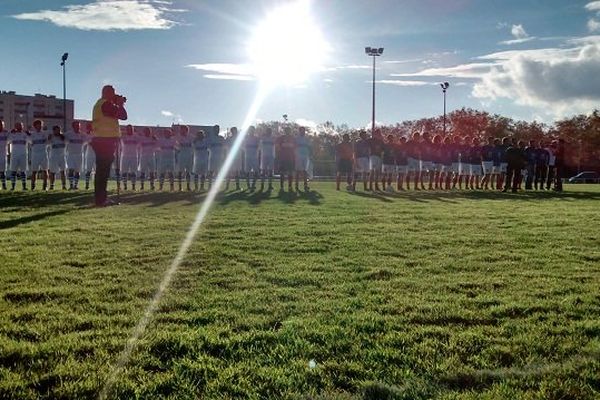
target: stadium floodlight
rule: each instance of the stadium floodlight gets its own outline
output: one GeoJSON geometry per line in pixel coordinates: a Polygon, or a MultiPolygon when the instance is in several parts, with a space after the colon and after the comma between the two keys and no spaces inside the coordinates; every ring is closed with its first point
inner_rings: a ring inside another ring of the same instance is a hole
{"type": "Polygon", "coordinates": [[[373,47],[365,47],[365,52],[367,56],[373,57],[373,67],[372,90],[372,125],[371,134],[373,135],[375,131],[375,94],[376,72],[376,57],[383,55],[384,47],[377,48],[373,47]]]}
{"type": "Polygon", "coordinates": [[[66,116],[66,62],[68,58],[69,54],[69,53],[66,52],[62,55],[61,60],[61,64],[63,72],[63,133],[66,132],[67,127],[66,116]]]}
{"type": "Polygon", "coordinates": [[[443,92],[443,130],[444,136],[446,133],[446,92],[450,85],[449,82],[444,82],[440,84],[443,92]]]}

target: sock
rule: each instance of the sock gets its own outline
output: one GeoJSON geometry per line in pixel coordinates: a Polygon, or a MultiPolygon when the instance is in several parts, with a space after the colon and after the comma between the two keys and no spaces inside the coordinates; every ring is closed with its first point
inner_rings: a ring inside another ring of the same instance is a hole
{"type": "Polygon", "coordinates": [[[92,172],[86,172],[85,177],[85,189],[88,190],[89,188],[91,173],[92,172]]]}
{"type": "Polygon", "coordinates": [[[15,171],[11,171],[11,178],[10,176],[11,184],[11,190],[14,190],[16,185],[16,180],[17,172],[15,171]]]}
{"type": "Polygon", "coordinates": [[[5,171],[1,171],[0,174],[0,178],[3,190],[6,190],[6,178],[5,171]]]}

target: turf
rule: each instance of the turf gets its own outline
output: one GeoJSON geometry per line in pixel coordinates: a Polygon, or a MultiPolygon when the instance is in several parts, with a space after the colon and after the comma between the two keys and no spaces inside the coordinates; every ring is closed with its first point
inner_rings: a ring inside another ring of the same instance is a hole
{"type": "MultiPolygon", "coordinates": [[[[128,364],[116,383],[110,398],[233,399],[480,399],[592,399],[600,397],[600,186],[568,186],[563,194],[550,193],[412,192],[391,195],[336,192],[330,183],[319,183],[310,194],[228,192],[219,197],[128,364]]],[[[199,207],[204,195],[182,193],[122,194],[122,206],[103,209],[90,208],[90,193],[0,193],[0,398],[37,399],[76,399],[97,397],[133,329],[151,299],[199,207]]]]}

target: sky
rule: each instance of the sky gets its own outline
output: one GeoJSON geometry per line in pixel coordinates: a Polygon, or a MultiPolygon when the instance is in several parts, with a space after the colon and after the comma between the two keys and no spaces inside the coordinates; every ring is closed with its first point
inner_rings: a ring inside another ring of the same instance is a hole
{"type": "Polygon", "coordinates": [[[383,55],[377,58],[377,122],[386,124],[442,114],[443,98],[440,82],[448,81],[447,111],[468,106],[518,119],[547,122],[581,113],[590,113],[600,103],[600,1],[556,0],[312,0],[275,1],[271,0],[0,0],[0,33],[4,39],[0,67],[0,89],[26,94],[40,93],[62,95],[61,55],[68,51],[67,72],[68,97],[75,100],[75,117],[87,120],[104,84],[110,83],[126,98],[131,124],[168,126],[172,123],[231,126],[241,125],[261,84],[277,76],[257,114],[257,120],[281,120],[283,114],[309,127],[325,121],[357,127],[367,127],[371,121],[372,59],[365,54],[365,46],[384,47],[383,55]],[[289,76],[279,70],[297,68],[307,70],[300,76],[289,76]],[[266,21],[281,18],[281,22],[265,32],[266,21]],[[289,37],[289,33],[300,29],[300,35],[289,37]],[[292,8],[302,2],[302,10],[292,8]]]}

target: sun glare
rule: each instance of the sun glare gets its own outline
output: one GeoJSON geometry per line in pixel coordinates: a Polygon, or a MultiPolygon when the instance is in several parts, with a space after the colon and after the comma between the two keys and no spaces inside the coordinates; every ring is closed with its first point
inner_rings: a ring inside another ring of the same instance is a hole
{"type": "Polygon", "coordinates": [[[248,53],[253,66],[258,76],[265,84],[292,85],[303,83],[313,73],[321,70],[329,52],[330,48],[318,26],[310,14],[310,0],[299,0],[278,7],[267,14],[264,19],[255,29],[248,44],[248,53]]]}

